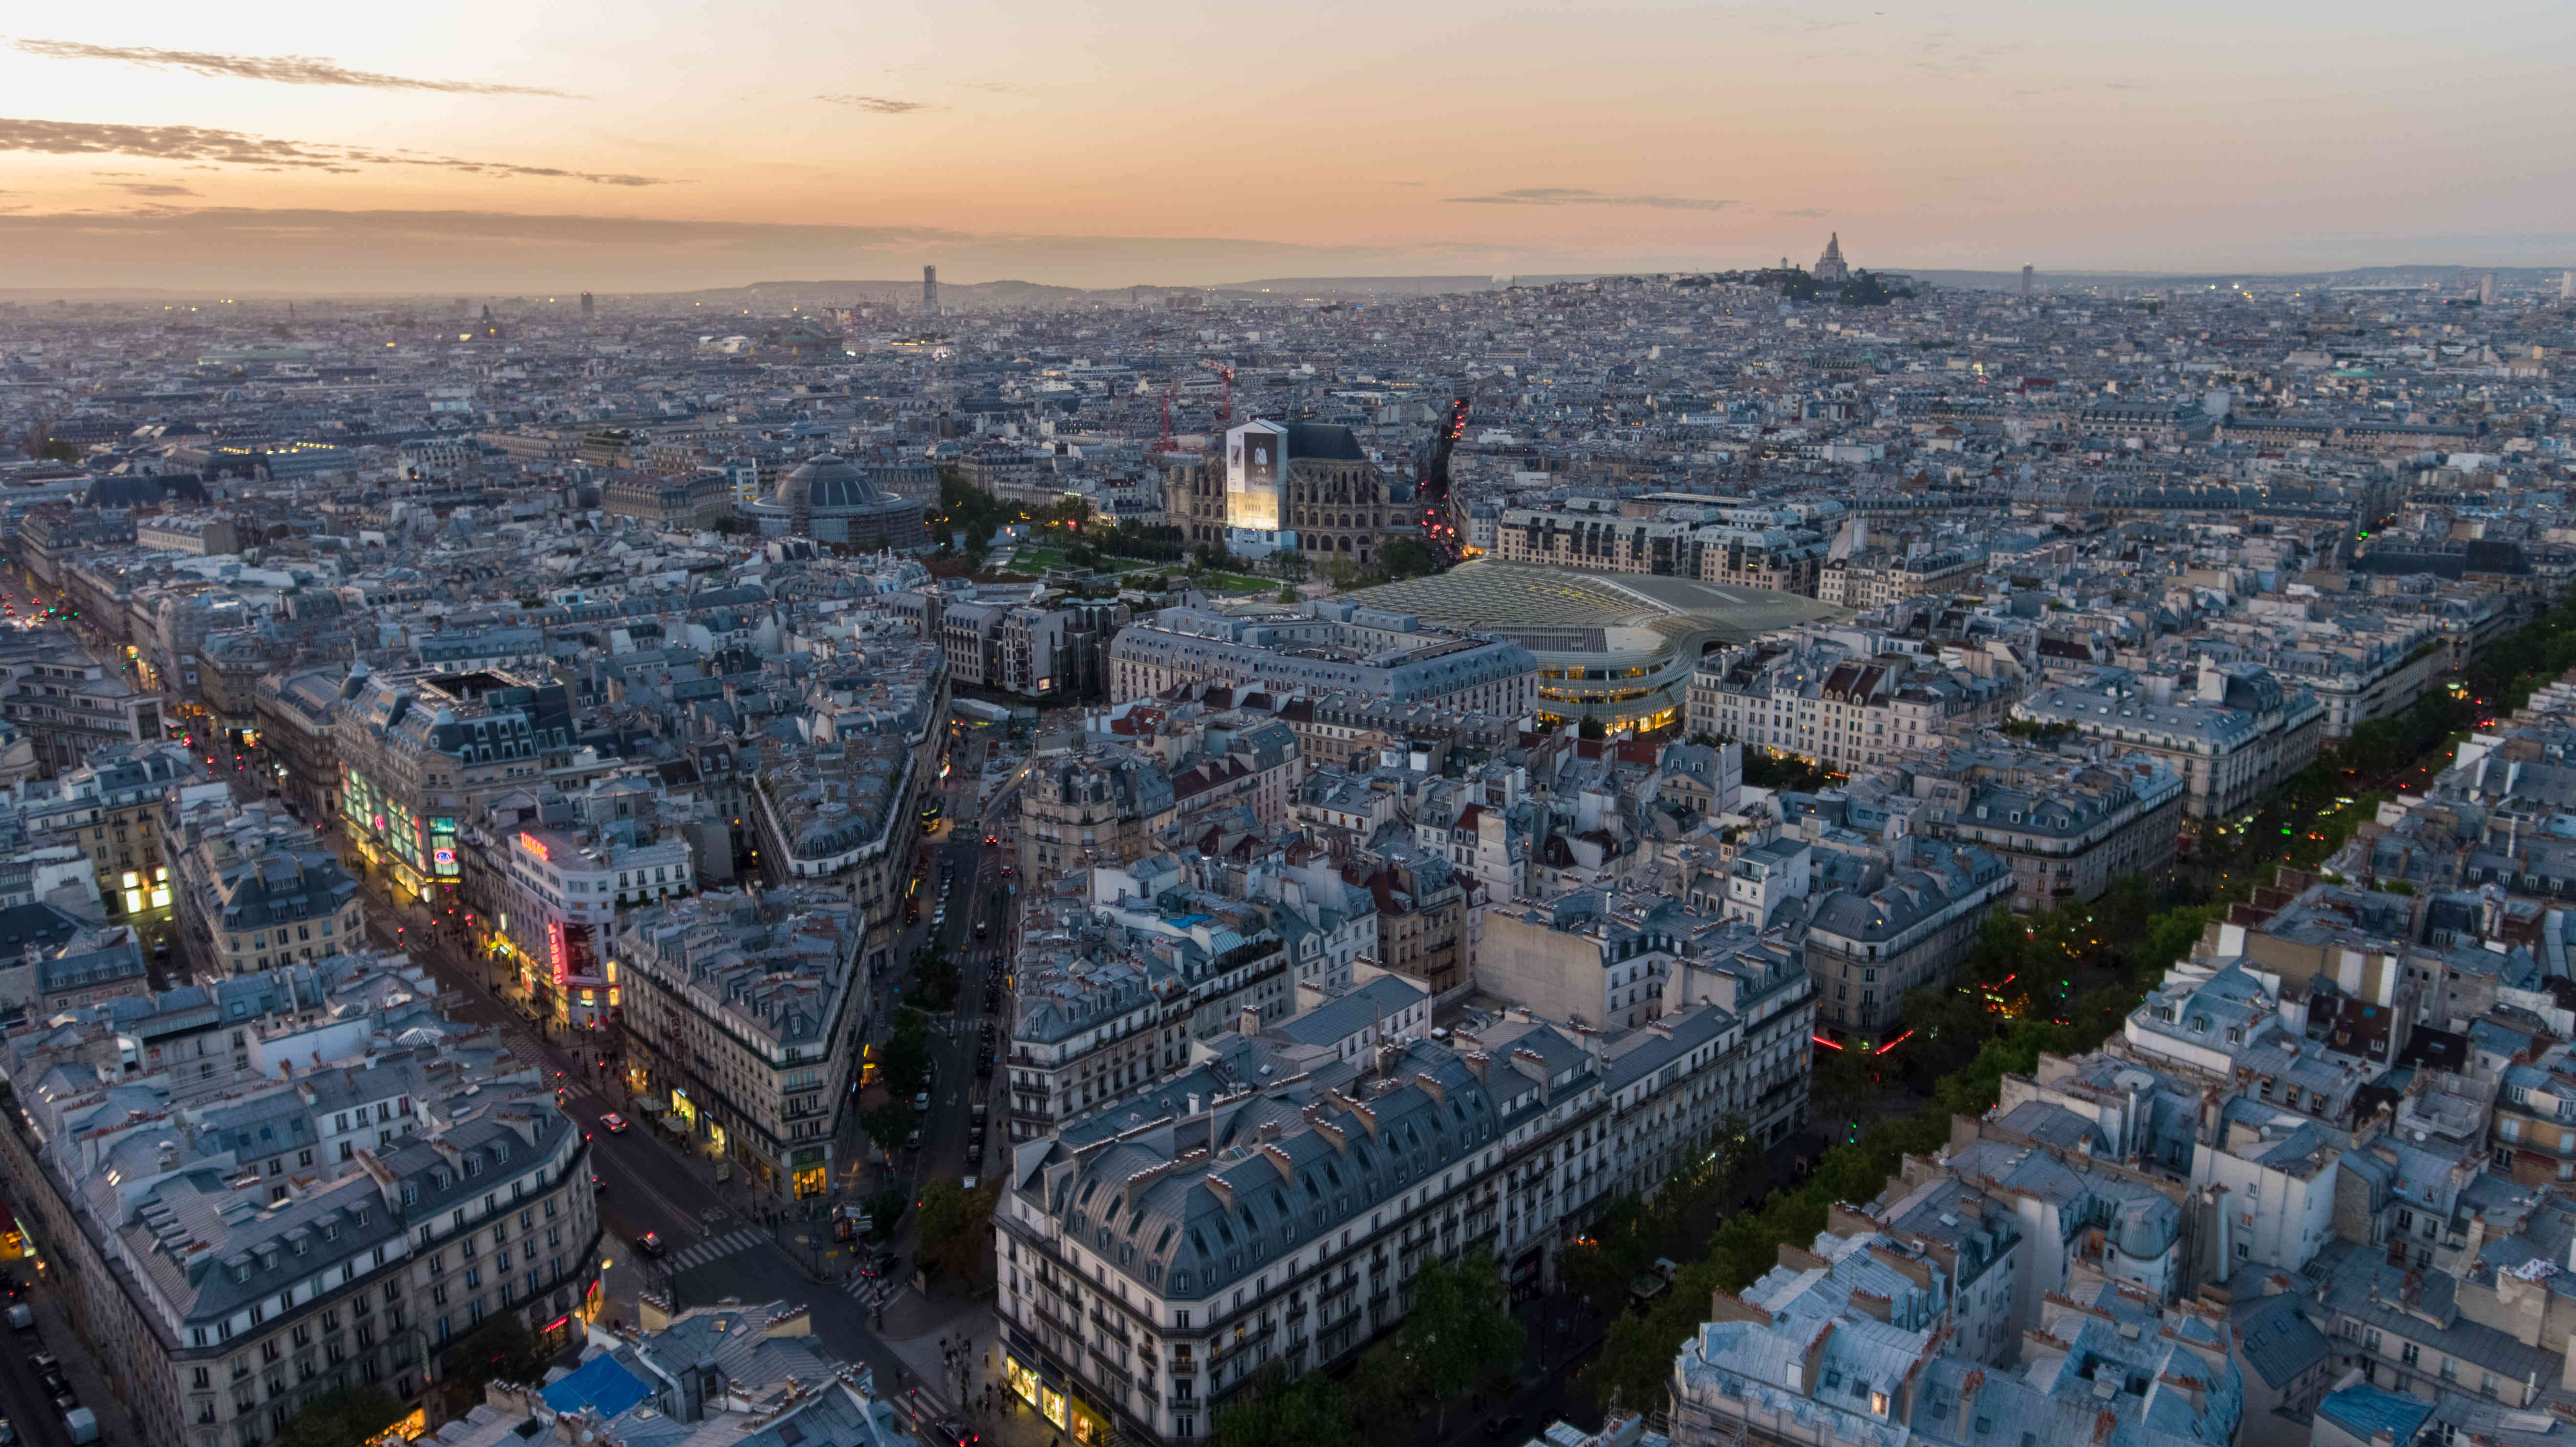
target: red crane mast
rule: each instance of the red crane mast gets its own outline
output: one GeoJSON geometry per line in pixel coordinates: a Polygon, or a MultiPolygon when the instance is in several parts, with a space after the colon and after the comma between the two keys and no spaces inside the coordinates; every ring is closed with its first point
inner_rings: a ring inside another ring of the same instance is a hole
{"type": "Polygon", "coordinates": [[[1235,378],[1235,370],[1233,366],[1202,358],[1201,365],[1217,372],[1221,378],[1222,386],[1220,405],[1217,414],[1218,430],[1223,432],[1230,424],[1232,405],[1232,389],[1235,378]]]}

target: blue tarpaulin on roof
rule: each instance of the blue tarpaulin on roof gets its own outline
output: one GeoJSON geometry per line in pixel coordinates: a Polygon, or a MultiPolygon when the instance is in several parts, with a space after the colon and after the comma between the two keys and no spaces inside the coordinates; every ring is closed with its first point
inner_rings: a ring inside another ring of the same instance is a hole
{"type": "Polygon", "coordinates": [[[558,1413],[569,1413],[586,1406],[594,1409],[604,1418],[615,1418],[649,1396],[648,1387],[612,1356],[603,1354],[592,1359],[541,1392],[546,1403],[558,1413]]]}

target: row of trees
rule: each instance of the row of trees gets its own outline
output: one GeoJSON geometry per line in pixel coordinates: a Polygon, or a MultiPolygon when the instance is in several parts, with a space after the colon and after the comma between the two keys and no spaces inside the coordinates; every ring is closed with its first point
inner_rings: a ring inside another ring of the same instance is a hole
{"type": "Polygon", "coordinates": [[[989,1223],[999,1190],[988,1185],[971,1191],[945,1179],[934,1179],[923,1186],[915,1229],[917,1259],[968,1284],[978,1283],[988,1274],[994,1260],[989,1223]]]}
{"type": "MultiPolygon", "coordinates": [[[[1685,1263],[1673,1286],[1646,1309],[1614,1318],[1597,1357],[1580,1375],[1587,1394],[1598,1406],[1651,1410],[1661,1405],[1676,1352],[1704,1320],[1714,1291],[1739,1291],[1775,1265],[1780,1242],[1804,1244],[1823,1229],[1830,1204],[1872,1200],[1905,1153],[1930,1153],[1945,1144],[1953,1114],[1981,1115],[1999,1096],[2002,1075],[2032,1071],[2042,1053],[2075,1053],[2099,1043],[2142,998],[2146,983],[2185,954],[2212,912],[2195,906],[2154,907],[2154,894],[2134,886],[2106,909],[2074,904],[2029,919],[1998,913],[1980,936],[1963,986],[1910,994],[1902,1011],[1915,1034],[1888,1054],[1819,1049],[1812,1112],[1844,1133],[1803,1183],[1773,1189],[1757,1208],[1728,1214],[1691,1251],[1667,1252],[1685,1263]],[[2093,954],[2080,997],[2063,998],[2078,983],[2076,970],[2055,968],[2079,938],[2093,954]],[[1873,1119],[1861,1101],[1897,1102],[1920,1100],[1913,1111],[1873,1119]],[[1987,1002],[1987,987],[2019,973],[2006,995],[2029,1014],[1987,1002]],[[1900,1092],[1908,1077],[1936,1073],[1927,1092],[1900,1092]],[[2133,930],[2114,934],[2113,916],[2128,920],[2133,930]],[[2025,992],[2021,984],[2044,977],[2048,984],[2025,992]]],[[[1737,1153],[1710,1186],[1692,1186],[1691,1193],[1729,1201],[1753,1167],[1737,1153]]],[[[1592,1252],[1607,1252],[1614,1238],[1603,1233],[1600,1247],[1575,1247],[1559,1270],[1592,1280],[1625,1267],[1625,1259],[1594,1267],[1575,1264],[1592,1252]]],[[[1620,1207],[1654,1222],[1667,1220],[1652,1208],[1620,1207]]]]}
{"type": "Polygon", "coordinates": [[[880,1080],[887,1086],[887,1097],[861,1111],[860,1124],[879,1149],[891,1154],[918,1124],[920,1118],[911,1105],[912,1096],[926,1087],[929,1077],[929,1016],[908,1006],[897,1013],[895,1027],[878,1062],[880,1080]]]}
{"type": "Polygon", "coordinates": [[[1273,1366],[1218,1413],[1214,1423],[1214,1447],[1384,1447],[1411,1440],[1427,1413],[1444,1433],[1449,1412],[1480,1394],[1507,1391],[1524,1354],[1525,1331],[1512,1315],[1499,1269],[1489,1254],[1479,1247],[1454,1264],[1427,1253],[1406,1286],[1413,1298],[1397,1331],[1366,1350],[1346,1380],[1315,1371],[1292,1381],[1273,1366]]]}
{"type": "Polygon", "coordinates": [[[942,951],[935,948],[915,964],[911,983],[912,1003],[919,1011],[946,1012],[954,1009],[962,984],[958,968],[942,951]]]}

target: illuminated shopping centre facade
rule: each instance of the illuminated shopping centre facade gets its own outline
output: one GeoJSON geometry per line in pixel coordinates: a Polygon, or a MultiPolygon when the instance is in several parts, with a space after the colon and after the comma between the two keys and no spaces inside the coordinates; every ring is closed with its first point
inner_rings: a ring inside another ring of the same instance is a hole
{"type": "Polygon", "coordinates": [[[1351,596],[1363,606],[1417,615],[1428,623],[1467,629],[1518,644],[1536,660],[1536,712],[1540,723],[1554,725],[1596,720],[1608,731],[1657,729],[1682,721],[1691,680],[1703,652],[1777,629],[1843,617],[1846,610],[1795,594],[1677,577],[1613,574],[1479,559],[1440,574],[1365,589],[1351,596]]]}
{"type": "Polygon", "coordinates": [[[561,682],[527,680],[497,670],[399,677],[368,673],[363,662],[352,671],[357,686],[345,703],[338,735],[340,812],[354,850],[398,897],[435,901],[456,884],[461,871],[458,850],[459,827],[493,797],[541,779],[546,752],[569,750],[574,715],[569,692],[561,682]]]}

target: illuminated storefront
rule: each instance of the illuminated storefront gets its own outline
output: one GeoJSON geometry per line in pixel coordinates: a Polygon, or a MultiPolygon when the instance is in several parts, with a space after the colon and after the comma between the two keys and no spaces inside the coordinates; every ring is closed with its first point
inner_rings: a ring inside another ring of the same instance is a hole
{"type": "Polygon", "coordinates": [[[1035,1367],[1024,1361],[1016,1348],[1006,1348],[1003,1355],[1004,1377],[1008,1389],[1024,1401],[1052,1426],[1071,1435],[1075,1442],[1086,1447],[1106,1441],[1109,1434],[1103,1417],[1066,1391],[1062,1375],[1041,1363],[1035,1367]]]}
{"type": "Polygon", "coordinates": [[[823,1150],[819,1147],[804,1147],[796,1150],[791,1158],[792,1186],[795,1195],[801,1198],[820,1196],[828,1188],[828,1167],[823,1150]]]}
{"type": "Polygon", "coordinates": [[[128,870],[122,872],[117,886],[126,915],[138,915],[150,910],[167,909],[172,902],[167,866],[156,866],[149,871],[148,878],[142,871],[128,870]]]}
{"type": "Polygon", "coordinates": [[[453,816],[421,816],[358,770],[342,763],[340,813],[365,858],[389,870],[398,887],[427,899],[432,884],[453,883],[458,875],[457,822],[453,816]]]}
{"type": "Polygon", "coordinates": [[[496,912],[511,954],[519,958],[521,983],[533,1008],[547,1021],[576,1030],[597,1030],[609,1026],[619,1005],[615,964],[604,955],[612,934],[615,903],[608,883],[613,874],[593,849],[568,834],[552,829],[525,829],[509,835],[499,848],[476,854],[477,865],[498,864],[509,909],[496,912]]]}

